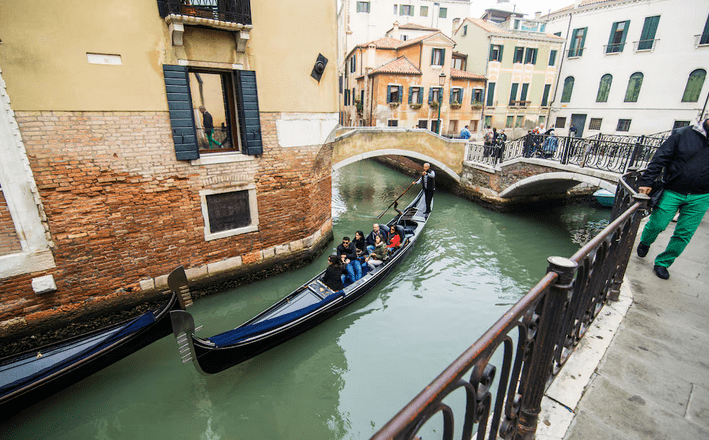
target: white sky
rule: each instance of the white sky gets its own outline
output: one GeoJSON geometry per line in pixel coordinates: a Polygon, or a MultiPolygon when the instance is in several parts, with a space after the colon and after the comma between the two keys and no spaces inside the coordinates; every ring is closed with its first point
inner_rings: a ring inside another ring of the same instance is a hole
{"type": "MultiPolygon", "coordinates": [[[[554,11],[574,3],[574,0],[511,0],[510,3],[516,5],[516,11],[522,12],[528,16],[533,16],[535,12],[539,11],[545,14],[549,12],[549,10],[554,11]]],[[[483,14],[486,9],[497,4],[497,0],[471,0],[471,16],[478,18],[483,14]]]]}

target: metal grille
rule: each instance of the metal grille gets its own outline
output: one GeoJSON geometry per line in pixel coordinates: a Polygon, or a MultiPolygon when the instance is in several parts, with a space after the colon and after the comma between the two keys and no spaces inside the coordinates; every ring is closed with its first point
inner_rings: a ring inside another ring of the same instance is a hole
{"type": "Polygon", "coordinates": [[[211,195],[206,196],[210,230],[213,233],[249,226],[251,222],[249,199],[249,190],[230,192],[211,195]]]}
{"type": "Polygon", "coordinates": [[[162,17],[169,15],[179,15],[197,17],[211,19],[218,21],[252,25],[250,4],[250,0],[158,0],[159,11],[162,17]]]}

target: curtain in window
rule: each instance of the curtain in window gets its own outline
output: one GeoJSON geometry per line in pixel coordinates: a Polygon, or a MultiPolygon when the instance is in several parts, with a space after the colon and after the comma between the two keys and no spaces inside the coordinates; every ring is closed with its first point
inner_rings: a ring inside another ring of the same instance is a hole
{"type": "Polygon", "coordinates": [[[697,69],[690,73],[686,86],[682,99],[682,102],[697,102],[705,81],[706,77],[706,71],[703,69],[697,69]]]}
{"type": "Polygon", "coordinates": [[[574,78],[570,76],[565,79],[564,84],[561,100],[562,103],[566,103],[570,102],[574,84],[574,78]]]}
{"type": "Polygon", "coordinates": [[[624,101],[627,102],[637,102],[643,80],[643,73],[637,72],[630,76],[629,82],[624,101]]]}
{"type": "Polygon", "coordinates": [[[607,102],[609,93],[611,87],[612,81],[612,75],[608,74],[604,74],[601,78],[597,94],[596,102],[607,102]]]}

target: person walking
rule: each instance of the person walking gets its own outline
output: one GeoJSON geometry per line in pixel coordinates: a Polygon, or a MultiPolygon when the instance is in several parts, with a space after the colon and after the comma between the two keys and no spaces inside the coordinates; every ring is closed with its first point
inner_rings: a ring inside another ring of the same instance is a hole
{"type": "Polygon", "coordinates": [[[461,130],[460,137],[461,139],[465,139],[466,140],[470,139],[472,134],[471,133],[469,130],[469,126],[467,125],[461,130]]]}
{"type": "Polygon", "coordinates": [[[421,177],[417,180],[412,183],[417,184],[421,183],[424,191],[425,196],[426,208],[424,215],[430,214],[431,210],[431,204],[436,187],[435,182],[435,170],[430,169],[430,163],[423,163],[423,171],[421,177]]]}
{"type": "Polygon", "coordinates": [[[213,120],[211,115],[204,106],[200,106],[199,109],[203,116],[203,123],[205,134],[207,138],[209,143],[208,145],[211,150],[213,144],[219,147],[223,146],[213,138],[214,129],[213,120]]]}
{"type": "Polygon", "coordinates": [[[679,210],[679,215],[674,232],[665,250],[655,258],[653,270],[660,279],[668,279],[670,275],[668,269],[687,246],[709,207],[709,116],[693,126],[682,128],[673,133],[659,148],[638,183],[640,193],[649,194],[653,183],[664,168],[664,192],[653,211],[642,233],[640,243],[637,248],[637,256],[644,258],[659,234],[664,231],[679,210]]]}

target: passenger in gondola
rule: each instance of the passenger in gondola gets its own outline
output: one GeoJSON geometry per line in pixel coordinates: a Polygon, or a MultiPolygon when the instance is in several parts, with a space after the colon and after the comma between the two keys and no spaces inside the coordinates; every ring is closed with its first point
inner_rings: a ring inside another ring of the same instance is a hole
{"type": "Polygon", "coordinates": [[[375,223],[373,225],[373,229],[367,237],[365,241],[367,246],[366,248],[367,254],[371,254],[374,249],[376,244],[375,241],[376,236],[380,237],[382,242],[386,243],[388,239],[388,235],[386,230],[384,228],[380,228],[379,224],[375,223]]]}
{"type": "Polygon", "coordinates": [[[362,275],[361,269],[361,265],[357,259],[357,253],[355,244],[351,242],[349,237],[344,236],[341,244],[337,246],[336,252],[338,257],[342,260],[345,272],[348,278],[348,284],[356,281],[360,279],[362,275]]]}
{"type": "Polygon", "coordinates": [[[363,261],[366,251],[366,245],[364,236],[362,231],[356,231],[354,240],[353,240],[356,250],[358,259],[363,261]]]}
{"type": "Polygon", "coordinates": [[[342,278],[344,268],[341,259],[336,255],[331,255],[328,259],[329,264],[322,279],[322,282],[331,289],[336,292],[340,291],[344,289],[342,278]]]}
{"type": "Polygon", "coordinates": [[[375,246],[373,252],[368,256],[366,260],[370,270],[373,270],[380,265],[386,260],[388,255],[387,248],[385,243],[378,234],[375,239],[375,246]]]}
{"type": "Polygon", "coordinates": [[[392,225],[390,228],[389,237],[389,243],[387,247],[392,250],[398,249],[401,246],[402,242],[401,236],[397,230],[396,226],[392,225]]]}

